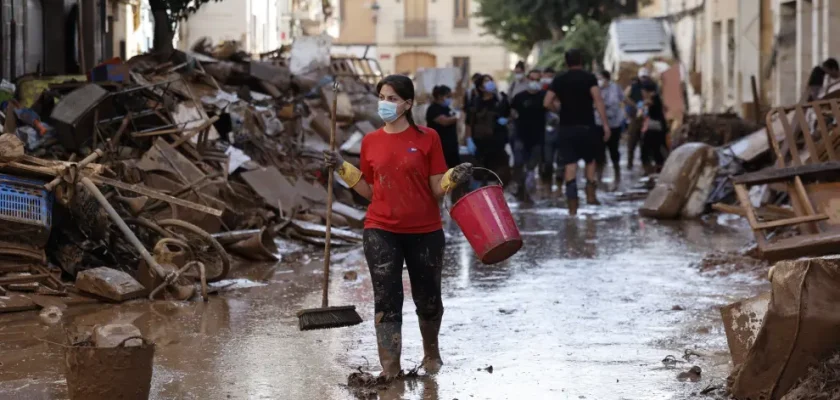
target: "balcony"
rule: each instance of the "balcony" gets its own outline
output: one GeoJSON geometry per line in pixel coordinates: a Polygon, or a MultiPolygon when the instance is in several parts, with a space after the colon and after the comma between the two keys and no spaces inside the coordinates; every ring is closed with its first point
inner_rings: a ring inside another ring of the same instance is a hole
{"type": "Polygon", "coordinates": [[[435,21],[423,19],[415,19],[411,20],[402,20],[396,22],[396,41],[400,44],[434,44],[436,41],[436,26],[435,21]]]}

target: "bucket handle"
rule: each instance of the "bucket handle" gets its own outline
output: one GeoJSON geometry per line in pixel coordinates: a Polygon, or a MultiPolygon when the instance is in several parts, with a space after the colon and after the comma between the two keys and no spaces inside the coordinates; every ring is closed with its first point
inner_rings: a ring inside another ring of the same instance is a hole
{"type": "MultiPolygon", "coordinates": [[[[475,167],[474,165],[473,169],[473,173],[476,170],[483,170],[489,172],[494,176],[495,176],[499,183],[498,187],[499,186],[503,186],[503,182],[499,176],[498,174],[491,170],[483,167],[475,167]]],[[[446,192],[445,195],[451,195],[451,192],[454,187],[450,187],[446,192]]],[[[447,212],[451,211],[444,200],[443,205],[447,212]]],[[[464,184],[466,183],[461,183],[464,184]]]]}
{"type": "Polygon", "coordinates": [[[151,343],[148,340],[141,336],[132,336],[124,339],[116,346],[119,347],[125,347],[125,343],[130,340],[136,339],[140,339],[143,343],[144,347],[145,346],[151,343]]]}

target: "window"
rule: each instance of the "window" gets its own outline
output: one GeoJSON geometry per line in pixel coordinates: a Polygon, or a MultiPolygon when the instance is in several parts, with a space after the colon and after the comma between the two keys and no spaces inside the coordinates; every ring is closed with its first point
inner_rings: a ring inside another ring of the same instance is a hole
{"type": "Polygon", "coordinates": [[[457,28],[469,28],[469,0],[454,0],[455,9],[454,16],[454,26],[457,28]]]}

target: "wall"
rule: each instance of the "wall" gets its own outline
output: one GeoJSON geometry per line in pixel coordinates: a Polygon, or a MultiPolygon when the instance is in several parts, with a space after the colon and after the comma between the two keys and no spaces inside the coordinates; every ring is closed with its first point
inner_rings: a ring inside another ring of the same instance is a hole
{"type": "Polygon", "coordinates": [[[210,2],[202,5],[195,14],[190,16],[187,20],[179,25],[180,40],[177,47],[183,50],[190,49],[201,37],[209,37],[216,43],[229,40],[240,41],[246,49],[250,47],[249,32],[251,17],[251,0],[210,2]]]}
{"type": "Polygon", "coordinates": [[[412,52],[432,54],[435,58],[437,67],[453,66],[454,57],[469,57],[468,75],[478,71],[494,75],[498,79],[507,79],[510,54],[497,39],[490,35],[484,35],[478,19],[472,15],[479,9],[477,3],[473,0],[468,1],[466,26],[455,26],[455,0],[427,2],[427,17],[430,21],[428,38],[415,44],[408,44],[400,40],[400,23],[405,19],[404,2],[409,0],[380,0],[381,8],[377,14],[376,34],[379,60],[384,73],[398,73],[395,63],[398,55],[412,52]]]}
{"type": "Polygon", "coordinates": [[[110,15],[113,21],[113,55],[127,60],[151,50],[154,33],[154,24],[150,8],[147,2],[137,0],[131,1],[113,0],[110,9],[110,15]]]}
{"type": "Polygon", "coordinates": [[[339,35],[333,44],[356,45],[374,44],[376,41],[376,35],[375,12],[370,8],[371,0],[338,0],[339,35]]]}
{"type": "Polygon", "coordinates": [[[708,41],[705,45],[708,54],[703,70],[712,72],[703,74],[703,92],[705,100],[704,110],[714,112],[719,112],[731,107],[740,112],[740,75],[738,74],[739,44],[742,39],[739,31],[740,23],[738,16],[739,0],[706,0],[704,14],[708,41]]]}

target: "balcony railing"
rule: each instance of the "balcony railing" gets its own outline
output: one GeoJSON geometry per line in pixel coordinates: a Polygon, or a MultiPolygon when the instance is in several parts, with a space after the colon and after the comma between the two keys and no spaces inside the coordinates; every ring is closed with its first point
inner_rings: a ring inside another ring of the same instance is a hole
{"type": "Polygon", "coordinates": [[[398,42],[417,43],[431,43],[435,42],[436,34],[436,26],[435,21],[424,19],[413,19],[409,20],[396,21],[397,39],[398,42]]]}

